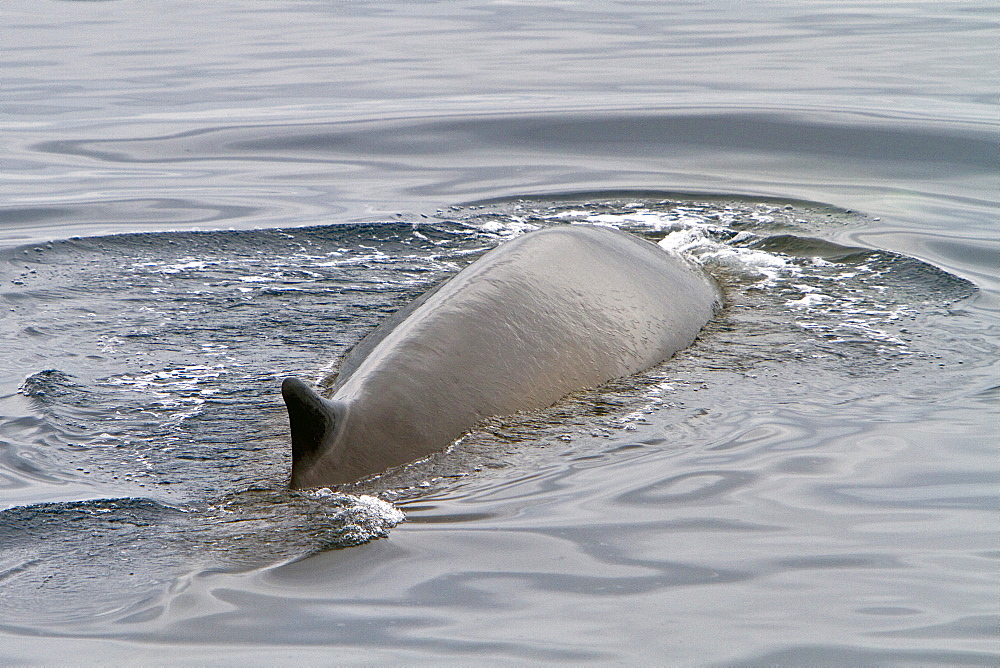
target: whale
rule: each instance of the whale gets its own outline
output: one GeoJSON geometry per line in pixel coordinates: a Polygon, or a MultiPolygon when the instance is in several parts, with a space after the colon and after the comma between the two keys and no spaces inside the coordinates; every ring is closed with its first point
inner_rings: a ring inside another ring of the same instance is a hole
{"type": "Polygon", "coordinates": [[[691,344],[722,304],[719,286],[692,261],[627,232],[603,226],[572,224],[542,228],[504,242],[382,322],[348,352],[324,394],[295,376],[284,378],[281,388],[289,419],[292,456],[290,488],[302,489],[351,483],[443,450],[486,419],[550,407],[568,394],[649,369],[691,344]]]}

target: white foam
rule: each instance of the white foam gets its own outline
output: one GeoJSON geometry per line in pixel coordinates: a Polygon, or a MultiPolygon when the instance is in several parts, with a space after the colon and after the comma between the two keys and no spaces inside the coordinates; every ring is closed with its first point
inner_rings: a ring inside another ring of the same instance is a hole
{"type": "Polygon", "coordinates": [[[825,295],[811,292],[798,299],[785,301],[785,305],[795,308],[808,308],[817,306],[831,299],[825,295]]]}
{"type": "Polygon", "coordinates": [[[527,232],[540,229],[539,225],[526,222],[523,218],[516,216],[512,216],[510,220],[506,222],[494,221],[489,221],[480,226],[478,229],[483,232],[505,237],[512,237],[519,236],[527,232]]]}
{"type": "Polygon", "coordinates": [[[374,521],[388,528],[394,527],[405,520],[405,514],[391,503],[370,495],[351,495],[333,491],[328,487],[303,491],[302,494],[316,499],[336,501],[345,505],[345,511],[369,521],[374,521]]]}
{"type": "Polygon", "coordinates": [[[155,272],[167,274],[175,274],[187,271],[198,270],[203,270],[215,263],[195,258],[188,257],[186,258],[181,258],[172,263],[150,262],[135,263],[132,266],[139,268],[145,268],[155,272]]]}
{"type": "MultiPolygon", "coordinates": [[[[718,215],[711,219],[692,210],[679,208],[667,212],[640,210],[619,214],[596,214],[586,217],[586,222],[618,228],[622,226],[632,227],[641,226],[652,230],[668,232],[658,244],[661,248],[680,255],[706,267],[717,267],[749,275],[762,277],[764,283],[772,283],[783,275],[794,275],[799,269],[783,256],[765,251],[734,245],[757,237],[743,230],[732,237],[730,230],[717,224],[718,215]]],[[[754,220],[763,224],[769,215],[754,213],[754,220]]]]}
{"type": "Polygon", "coordinates": [[[360,495],[355,498],[357,505],[362,507],[381,518],[388,526],[395,526],[405,520],[405,514],[391,503],[370,495],[360,495]]]}

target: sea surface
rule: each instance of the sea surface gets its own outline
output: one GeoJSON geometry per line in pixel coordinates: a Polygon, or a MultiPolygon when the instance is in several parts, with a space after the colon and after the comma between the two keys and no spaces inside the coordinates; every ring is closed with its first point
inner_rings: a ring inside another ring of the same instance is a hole
{"type": "Polygon", "coordinates": [[[489,1],[40,2],[0,6],[0,664],[321,664],[998,665],[1000,657],[1000,9],[995,2],[489,1]],[[569,396],[550,409],[486,422],[443,453],[343,488],[289,492],[290,451],[279,380],[292,373],[322,384],[345,352],[383,319],[500,243],[534,229],[561,224],[617,226],[701,265],[723,287],[726,303],[693,346],[650,371],[569,396]]]}

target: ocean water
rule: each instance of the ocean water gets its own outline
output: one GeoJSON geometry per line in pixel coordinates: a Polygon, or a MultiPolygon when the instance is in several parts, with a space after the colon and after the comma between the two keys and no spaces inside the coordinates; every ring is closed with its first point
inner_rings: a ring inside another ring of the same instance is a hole
{"type": "Polygon", "coordinates": [[[989,2],[462,2],[26,3],[0,8],[0,507],[0,663],[212,663],[826,665],[856,664],[1000,664],[1000,104],[1000,10],[989,2]],[[722,286],[727,303],[692,347],[646,373],[571,395],[545,411],[489,421],[439,455],[341,489],[288,492],[289,447],[279,379],[293,373],[321,383],[348,349],[388,315],[510,237],[559,223],[617,226],[701,264],[722,286]]]}

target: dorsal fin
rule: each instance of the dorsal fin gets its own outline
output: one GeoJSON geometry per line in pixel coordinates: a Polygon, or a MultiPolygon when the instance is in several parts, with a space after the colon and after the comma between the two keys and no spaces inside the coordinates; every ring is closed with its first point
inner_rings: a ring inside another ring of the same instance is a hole
{"type": "Polygon", "coordinates": [[[328,434],[335,429],[337,417],[334,403],[323,398],[307,384],[295,377],[287,377],[282,384],[282,395],[288,411],[292,441],[293,469],[300,463],[308,464],[317,456],[328,434]]]}

